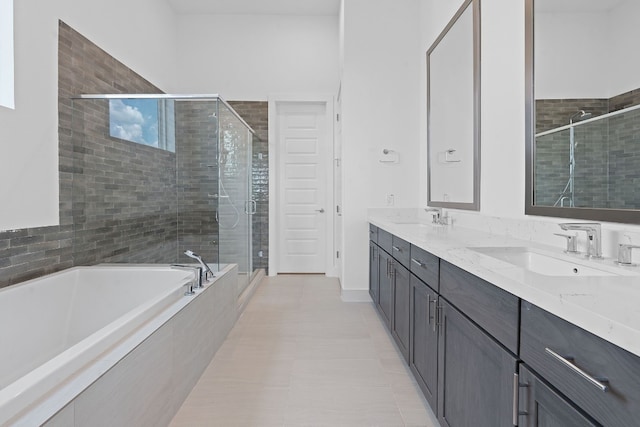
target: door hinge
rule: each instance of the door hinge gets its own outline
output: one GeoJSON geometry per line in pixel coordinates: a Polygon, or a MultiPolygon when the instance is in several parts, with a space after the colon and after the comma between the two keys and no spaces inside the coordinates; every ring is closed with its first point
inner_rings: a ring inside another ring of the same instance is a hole
{"type": "Polygon", "coordinates": [[[340,257],[340,252],[338,251],[336,251],[336,258],[339,259],[340,257]]]}
{"type": "Polygon", "coordinates": [[[336,114],[336,119],[339,123],[340,119],[340,114],[338,114],[340,113],[336,114]]]}
{"type": "Polygon", "coordinates": [[[339,205],[336,205],[336,213],[339,214],[341,213],[341,210],[339,205]]]}

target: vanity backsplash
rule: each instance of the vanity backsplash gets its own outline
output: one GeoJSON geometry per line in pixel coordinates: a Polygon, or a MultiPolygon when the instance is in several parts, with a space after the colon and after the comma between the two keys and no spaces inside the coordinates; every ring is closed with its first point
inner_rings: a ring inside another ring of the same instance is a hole
{"type": "MultiPolygon", "coordinates": [[[[585,233],[564,232],[557,224],[568,222],[597,222],[595,221],[572,220],[563,218],[551,219],[542,219],[538,217],[534,219],[519,219],[490,216],[472,212],[457,211],[445,209],[443,214],[449,216],[449,227],[461,227],[501,236],[505,236],[552,246],[564,250],[566,246],[566,239],[555,234],[577,234],[578,251],[586,253],[587,243],[585,233]]],[[[602,253],[605,258],[616,258],[618,254],[618,247],[619,243],[640,245],[640,227],[632,225],[602,222],[602,253]]],[[[369,215],[384,216],[393,221],[430,223],[432,219],[431,212],[427,212],[422,208],[373,208],[369,210],[369,215]]],[[[640,262],[640,253],[634,253],[633,257],[635,262],[640,262]]]]}

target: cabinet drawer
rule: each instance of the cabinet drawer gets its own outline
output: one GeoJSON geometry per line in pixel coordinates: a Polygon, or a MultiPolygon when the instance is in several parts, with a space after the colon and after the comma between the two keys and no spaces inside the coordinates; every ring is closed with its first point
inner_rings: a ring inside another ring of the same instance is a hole
{"type": "Polygon", "coordinates": [[[369,231],[370,241],[377,243],[378,239],[378,227],[375,226],[371,224],[369,224],[369,231]]]}
{"type": "Polygon", "coordinates": [[[393,244],[392,239],[392,234],[382,229],[378,228],[377,237],[377,242],[380,247],[388,253],[391,254],[392,252],[392,248],[393,244]]]}
{"type": "Polygon", "coordinates": [[[410,244],[406,241],[393,235],[392,240],[392,250],[391,255],[401,264],[408,269],[410,268],[410,244]]]}
{"type": "Polygon", "coordinates": [[[411,272],[437,292],[439,289],[439,258],[432,254],[418,247],[411,245],[410,253],[411,257],[410,268],[411,272]]]}
{"type": "Polygon", "coordinates": [[[519,298],[441,259],[440,266],[440,294],[513,353],[517,355],[518,349],[519,298]]]}
{"type": "Polygon", "coordinates": [[[523,300],[522,304],[521,337],[521,358],[552,385],[601,424],[605,426],[625,426],[640,425],[640,358],[598,337],[523,300]]]}

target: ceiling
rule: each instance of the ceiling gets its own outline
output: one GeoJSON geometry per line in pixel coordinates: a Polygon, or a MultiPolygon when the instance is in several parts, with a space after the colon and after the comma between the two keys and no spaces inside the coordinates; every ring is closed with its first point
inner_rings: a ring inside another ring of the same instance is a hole
{"type": "Polygon", "coordinates": [[[326,15],[337,16],[339,12],[340,0],[167,0],[176,13],[181,14],[217,14],[252,15],[326,15]]]}

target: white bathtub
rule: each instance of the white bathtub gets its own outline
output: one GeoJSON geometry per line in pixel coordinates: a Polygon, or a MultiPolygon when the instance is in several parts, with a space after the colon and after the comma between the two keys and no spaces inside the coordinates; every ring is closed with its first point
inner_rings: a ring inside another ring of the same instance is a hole
{"type": "Polygon", "coordinates": [[[49,395],[84,368],[161,312],[182,299],[195,298],[184,296],[184,285],[193,280],[194,274],[188,271],[172,269],[167,266],[142,266],[103,265],[91,267],[77,267],[0,290],[0,425],[4,425],[49,395]]]}

